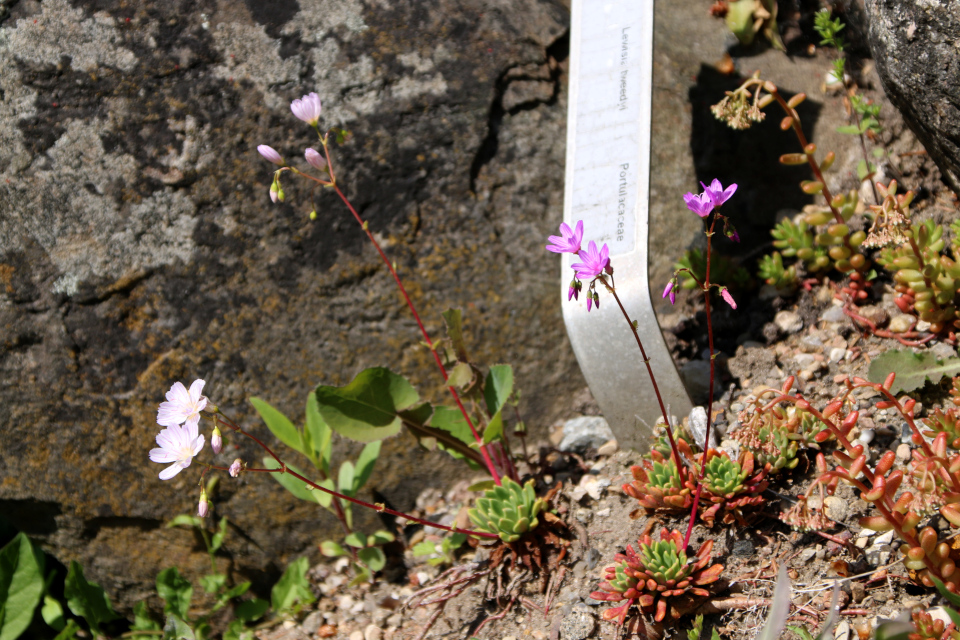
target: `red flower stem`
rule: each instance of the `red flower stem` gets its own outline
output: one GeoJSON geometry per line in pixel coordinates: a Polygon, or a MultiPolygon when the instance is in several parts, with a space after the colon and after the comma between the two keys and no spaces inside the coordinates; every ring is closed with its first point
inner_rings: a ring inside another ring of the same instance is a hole
{"type": "Polygon", "coordinates": [[[612,285],[607,282],[604,276],[600,276],[599,279],[613,296],[628,323],[635,338],[648,373],[651,383],[659,404],[660,410],[666,424],[666,430],[668,438],[681,481],[686,468],[682,463],[672,432],[669,415],[659,390],[653,370],[637,330],[612,285]]]}
{"type": "Polygon", "coordinates": [[[712,238],[718,215],[713,215],[709,230],[706,234],[707,238],[705,276],[702,286],[704,298],[710,358],[710,372],[707,411],[707,424],[704,439],[700,471],[696,480],[696,484],[688,527],[683,540],[683,550],[686,550],[694,526],[696,522],[698,505],[702,490],[702,480],[705,474],[709,444],[710,429],[712,422],[712,406],[714,393],[715,375],[715,359],[714,338],[712,328],[712,317],[710,303],[711,288],[710,277],[712,238]]]}
{"type": "MultiPolygon", "coordinates": [[[[287,473],[300,480],[312,488],[334,496],[338,498],[381,513],[385,513],[421,524],[454,533],[460,533],[483,538],[500,539],[497,534],[462,529],[455,527],[451,527],[412,516],[408,514],[390,509],[381,503],[373,504],[364,501],[321,486],[291,469],[266,445],[256,437],[220,414],[222,423],[237,432],[253,440],[281,465],[279,469],[248,468],[244,471],[271,473],[287,473]]],[[[215,469],[229,471],[229,468],[210,466],[215,469]]]]}

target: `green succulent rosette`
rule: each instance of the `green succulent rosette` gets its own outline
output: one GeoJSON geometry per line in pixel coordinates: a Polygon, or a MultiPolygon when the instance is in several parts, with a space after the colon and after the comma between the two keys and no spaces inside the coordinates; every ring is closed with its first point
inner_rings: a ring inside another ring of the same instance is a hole
{"type": "Polygon", "coordinates": [[[469,517],[474,526],[481,531],[497,534],[504,542],[511,543],[520,539],[523,535],[537,527],[539,523],[537,516],[546,504],[544,500],[535,496],[533,479],[522,486],[509,478],[503,478],[502,485],[486,491],[483,497],[476,499],[476,507],[468,510],[469,517]]]}

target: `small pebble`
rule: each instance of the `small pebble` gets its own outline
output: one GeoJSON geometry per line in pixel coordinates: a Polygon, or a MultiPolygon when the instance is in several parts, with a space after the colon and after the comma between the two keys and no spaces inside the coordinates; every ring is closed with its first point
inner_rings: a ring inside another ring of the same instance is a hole
{"type": "Polygon", "coordinates": [[[870,305],[868,306],[860,307],[858,314],[872,322],[879,327],[883,326],[889,321],[890,317],[887,311],[882,307],[874,305],[870,305]]]}
{"type": "Polygon", "coordinates": [[[820,315],[820,320],[826,322],[837,323],[845,321],[847,317],[843,311],[841,306],[831,306],[820,315]]]}
{"type": "Polygon", "coordinates": [[[616,439],[608,441],[599,447],[597,451],[598,455],[604,456],[608,456],[613,454],[617,452],[618,448],[618,443],[616,439]]]}
{"type": "Polygon", "coordinates": [[[838,625],[835,630],[834,635],[835,640],[848,640],[850,633],[850,625],[848,621],[842,620],[838,625]]]}
{"type": "Polygon", "coordinates": [[[359,631],[355,631],[350,634],[349,639],[350,640],[364,640],[364,636],[363,632],[359,631]]]}
{"type": "Polygon", "coordinates": [[[847,351],[846,349],[837,347],[830,350],[829,355],[829,363],[838,363],[846,357],[847,351]]]}
{"type": "Polygon", "coordinates": [[[893,542],[895,531],[888,531],[876,537],[873,544],[877,546],[888,545],[893,542]]]}
{"type": "Polygon", "coordinates": [[[863,429],[859,435],[858,440],[865,445],[870,444],[873,440],[875,436],[875,431],[872,429],[863,429]]]}
{"type": "Polygon", "coordinates": [[[899,315],[891,319],[889,327],[889,330],[894,333],[903,333],[909,330],[915,320],[914,316],[906,315],[899,315]]]}
{"type": "Polygon", "coordinates": [[[316,635],[321,638],[326,638],[333,637],[337,635],[337,627],[334,625],[326,624],[319,627],[317,631],[316,635]]]}
{"type": "Polygon", "coordinates": [[[911,456],[911,449],[909,445],[902,442],[896,449],[896,459],[901,462],[906,462],[910,460],[911,456]]]}
{"type": "Polygon", "coordinates": [[[774,322],[781,331],[786,334],[792,334],[800,331],[803,327],[803,321],[798,313],[784,310],[777,313],[774,318],[774,322]]]}
{"type": "Polygon", "coordinates": [[[929,331],[930,327],[931,327],[931,323],[923,320],[918,320],[918,321],[914,329],[919,332],[924,332],[929,331]]]}

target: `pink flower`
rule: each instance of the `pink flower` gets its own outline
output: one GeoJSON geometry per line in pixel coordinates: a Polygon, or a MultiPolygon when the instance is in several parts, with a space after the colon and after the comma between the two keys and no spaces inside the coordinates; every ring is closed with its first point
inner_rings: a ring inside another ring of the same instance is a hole
{"type": "Polygon", "coordinates": [[[240,458],[236,458],[230,466],[228,470],[229,475],[234,478],[238,477],[240,473],[243,468],[243,462],[240,458]]]}
{"type": "Polygon", "coordinates": [[[588,314],[591,310],[593,300],[592,296],[588,295],[587,300],[587,308],[588,314]]]}
{"type": "Polygon", "coordinates": [[[566,223],[561,223],[560,228],[561,236],[549,236],[548,240],[552,243],[546,246],[546,250],[557,253],[572,253],[576,254],[580,252],[583,235],[583,220],[577,222],[576,229],[572,230],[566,223]]]}
{"type": "Polygon", "coordinates": [[[609,264],[609,248],[605,243],[599,251],[594,241],[590,241],[587,250],[583,250],[579,251],[578,256],[582,262],[570,265],[576,272],[577,278],[581,280],[592,280],[602,274],[604,270],[609,264]]]}
{"type": "Polygon", "coordinates": [[[174,425],[166,428],[157,435],[156,441],[160,448],[150,449],[149,456],[151,461],[163,464],[174,463],[159,473],[160,480],[167,480],[174,477],[183,469],[189,467],[193,459],[204,446],[204,436],[199,434],[197,423],[188,421],[184,426],[174,425]]]}
{"type": "Polygon", "coordinates": [[[669,297],[671,304],[675,304],[676,296],[676,292],[674,291],[675,283],[671,280],[664,289],[662,297],[665,298],[669,297]]]}
{"type": "Polygon", "coordinates": [[[721,207],[735,192],[738,186],[735,182],[725,189],[718,179],[714,179],[709,187],[703,184],[703,182],[700,183],[704,190],[704,194],[708,197],[715,207],[721,207]]]}
{"type": "Polygon", "coordinates": [[[320,98],[314,91],[309,94],[305,95],[300,99],[293,100],[291,104],[291,110],[297,118],[313,126],[317,126],[320,115],[322,110],[320,98]]]}
{"type": "Polygon", "coordinates": [[[721,289],[721,296],[734,310],[737,309],[737,305],[735,301],[732,296],[726,288],[721,289]]]}
{"type": "Polygon", "coordinates": [[[702,218],[706,217],[712,211],[714,204],[708,194],[704,193],[697,195],[689,192],[683,196],[683,198],[689,210],[695,213],[702,218]]]}
{"type": "Polygon", "coordinates": [[[327,164],[326,161],[319,152],[312,148],[308,148],[305,152],[306,161],[317,170],[324,170],[327,164]]]}
{"type": "Polygon", "coordinates": [[[258,145],[257,150],[264,158],[270,162],[284,167],[283,159],[277,151],[268,145],[258,145]]]}
{"type": "Polygon", "coordinates": [[[275,181],[270,188],[269,194],[271,201],[275,204],[279,202],[279,190],[278,186],[275,181]]]}
{"type": "Polygon", "coordinates": [[[205,384],[203,380],[198,379],[192,383],[189,392],[181,382],[176,382],[166,394],[166,401],[160,404],[156,421],[162,426],[171,427],[186,423],[196,425],[199,421],[199,413],[207,406],[207,399],[200,394],[205,384]]]}

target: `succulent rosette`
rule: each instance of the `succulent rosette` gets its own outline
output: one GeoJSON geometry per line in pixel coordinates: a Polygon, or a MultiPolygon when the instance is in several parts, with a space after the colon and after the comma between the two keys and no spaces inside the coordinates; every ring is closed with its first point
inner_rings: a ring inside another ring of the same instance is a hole
{"type": "Polygon", "coordinates": [[[692,558],[683,549],[683,536],[677,531],[662,530],[658,541],[646,535],[638,540],[639,552],[629,545],[624,553],[615,555],[615,564],[605,570],[605,580],[598,585],[599,589],[591,594],[591,598],[602,601],[624,603],[603,612],[604,620],[615,620],[622,625],[631,606],[635,604],[644,612],[654,612],[655,621],[660,622],[665,618],[669,607],[672,617],[679,617],[680,612],[669,604],[672,598],[710,595],[709,590],[704,587],[717,581],[724,567],[718,563],[709,567],[713,541],[707,540],[692,558]]]}
{"type": "Polygon", "coordinates": [[[523,535],[537,527],[539,523],[537,516],[546,504],[544,500],[536,497],[532,479],[522,486],[508,477],[504,477],[501,485],[485,492],[484,497],[476,499],[476,507],[468,510],[469,517],[478,530],[497,534],[503,542],[511,543],[520,539],[523,535]]]}

